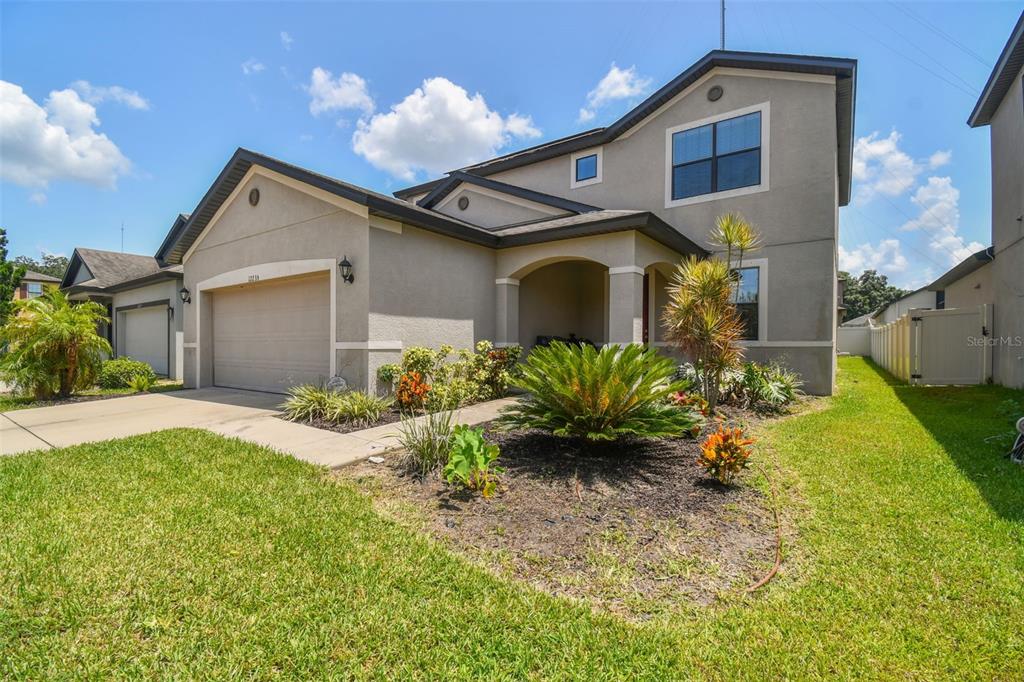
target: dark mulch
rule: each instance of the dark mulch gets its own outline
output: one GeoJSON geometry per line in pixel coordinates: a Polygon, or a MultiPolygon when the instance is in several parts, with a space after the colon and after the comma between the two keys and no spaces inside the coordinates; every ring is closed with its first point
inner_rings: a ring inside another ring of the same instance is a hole
{"type": "MultiPolygon", "coordinates": [[[[397,410],[392,410],[385,413],[382,418],[373,423],[365,424],[358,424],[350,422],[337,423],[321,420],[316,420],[309,422],[297,422],[310,426],[339,433],[348,433],[371,428],[400,421],[402,414],[397,410]]],[[[282,414],[278,412],[277,416],[282,419],[288,421],[286,417],[282,414]]]]}
{"type": "Polygon", "coordinates": [[[555,594],[588,599],[595,607],[642,619],[681,606],[712,603],[722,593],[736,593],[762,576],[774,560],[774,521],[765,496],[741,480],[728,488],[709,478],[696,463],[697,440],[643,441],[598,445],[560,439],[538,431],[497,432],[488,428],[488,437],[501,447],[501,492],[490,501],[445,484],[437,476],[421,481],[400,471],[393,456],[383,464],[364,462],[342,470],[336,475],[354,483],[373,496],[380,509],[425,527],[427,531],[501,573],[516,577],[555,594]]]}

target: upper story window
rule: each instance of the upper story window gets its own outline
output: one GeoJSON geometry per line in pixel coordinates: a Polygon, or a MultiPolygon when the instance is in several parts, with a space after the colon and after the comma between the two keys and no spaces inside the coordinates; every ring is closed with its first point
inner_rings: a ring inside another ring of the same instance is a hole
{"type": "Polygon", "coordinates": [[[675,133],[672,139],[672,199],[679,199],[760,184],[761,126],[761,115],[759,111],[743,116],[675,133]]]}
{"type": "Polygon", "coordinates": [[[576,174],[575,176],[576,182],[592,179],[597,177],[597,154],[592,154],[582,157],[576,158],[576,174]]]}
{"type": "Polygon", "coordinates": [[[764,103],[704,120],[667,130],[666,208],[767,190],[768,186],[767,142],[768,104],[764,103]]]}
{"type": "Polygon", "coordinates": [[[41,296],[43,292],[43,284],[36,282],[28,282],[27,285],[27,298],[35,298],[41,296]]]}
{"type": "Polygon", "coordinates": [[[580,151],[572,154],[570,167],[571,171],[570,184],[572,189],[602,182],[603,147],[599,147],[580,151]]]}

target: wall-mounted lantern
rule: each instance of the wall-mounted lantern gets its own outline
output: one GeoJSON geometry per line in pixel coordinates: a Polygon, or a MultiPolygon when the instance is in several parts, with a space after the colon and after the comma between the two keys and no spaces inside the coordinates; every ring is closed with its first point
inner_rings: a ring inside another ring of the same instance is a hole
{"type": "Polygon", "coordinates": [[[179,296],[182,302],[186,304],[190,303],[191,301],[190,291],[186,287],[182,287],[179,291],[179,296]]]}
{"type": "Polygon", "coordinates": [[[346,254],[338,264],[341,276],[346,283],[350,284],[354,282],[354,276],[352,272],[352,265],[348,260],[346,254]]]}

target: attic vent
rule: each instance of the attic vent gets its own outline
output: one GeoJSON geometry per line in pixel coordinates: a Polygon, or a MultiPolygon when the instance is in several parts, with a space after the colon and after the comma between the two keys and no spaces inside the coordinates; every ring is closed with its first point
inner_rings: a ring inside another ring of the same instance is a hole
{"type": "Polygon", "coordinates": [[[468,196],[460,196],[457,202],[457,205],[460,210],[466,210],[468,207],[470,202],[468,196]]]}
{"type": "Polygon", "coordinates": [[[713,102],[719,100],[722,96],[724,92],[723,88],[719,85],[715,85],[708,90],[707,96],[708,100],[713,102]]]}
{"type": "Polygon", "coordinates": [[[248,199],[250,205],[255,207],[259,203],[260,197],[260,193],[258,188],[254,188],[249,192],[248,199]]]}

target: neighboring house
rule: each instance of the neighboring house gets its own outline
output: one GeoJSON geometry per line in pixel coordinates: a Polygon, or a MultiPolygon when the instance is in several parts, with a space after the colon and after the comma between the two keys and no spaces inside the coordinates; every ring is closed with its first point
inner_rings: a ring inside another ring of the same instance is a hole
{"type": "Polygon", "coordinates": [[[1024,387],[1024,14],[1023,12],[1003,50],[968,121],[971,127],[989,126],[991,141],[992,211],[992,261],[989,266],[994,307],[994,336],[997,340],[993,357],[993,374],[995,382],[1012,387],[1024,387]]]}
{"type": "Polygon", "coordinates": [[[849,328],[870,327],[872,322],[872,313],[867,313],[860,316],[856,317],[844,322],[840,326],[843,328],[849,328]]]}
{"type": "Polygon", "coordinates": [[[42,295],[46,290],[57,288],[61,279],[49,275],[29,270],[26,271],[19,286],[14,293],[13,300],[19,300],[35,298],[42,295]]]}
{"type": "MultiPolygon", "coordinates": [[[[181,349],[183,317],[181,300],[178,293],[183,275],[181,266],[164,266],[151,256],[104,251],[76,247],[60,285],[72,300],[93,300],[105,306],[112,323],[101,330],[113,347],[115,357],[130,357],[150,364],[158,375],[181,379],[183,374],[181,349]]],[[[185,216],[177,220],[184,222],[185,216]]]]}
{"type": "Polygon", "coordinates": [[[992,246],[973,254],[949,270],[929,285],[926,288],[937,295],[937,308],[966,308],[995,302],[992,282],[993,264],[994,257],[992,246]]]}
{"type": "Polygon", "coordinates": [[[937,294],[927,286],[910,293],[870,313],[871,322],[873,326],[880,326],[897,320],[912,309],[939,309],[937,294]]]}
{"type": "Polygon", "coordinates": [[[706,256],[707,235],[717,216],[738,210],[758,226],[765,246],[744,260],[741,290],[749,357],[756,360],[781,359],[802,375],[809,393],[833,392],[837,319],[837,211],[850,197],[856,62],[850,59],[713,51],[611,125],[462,168],[443,178],[386,196],[242,148],[234,154],[187,221],[178,221],[156,253],[156,263],[184,269],[184,373],[187,386],[219,385],[281,392],[291,385],[341,375],[353,386],[375,389],[377,367],[398,360],[403,348],[414,345],[467,347],[482,339],[529,348],[546,337],[578,337],[598,344],[644,342],[665,347],[660,318],[672,269],[684,255],[706,256]]]}

